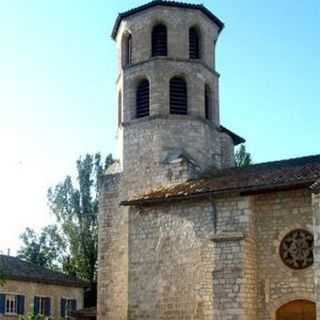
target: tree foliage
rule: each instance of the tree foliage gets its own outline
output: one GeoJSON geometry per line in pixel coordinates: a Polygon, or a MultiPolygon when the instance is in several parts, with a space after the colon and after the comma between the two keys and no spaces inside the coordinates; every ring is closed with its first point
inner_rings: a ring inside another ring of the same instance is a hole
{"type": "Polygon", "coordinates": [[[1,270],[0,271],[0,287],[4,286],[5,284],[5,278],[1,270]]]}
{"type": "Polygon", "coordinates": [[[243,167],[252,164],[252,161],[251,154],[247,152],[246,147],[243,143],[238,149],[235,154],[235,162],[237,167],[243,167]]]}
{"type": "Polygon", "coordinates": [[[73,183],[71,177],[67,176],[64,181],[48,191],[48,199],[51,210],[55,216],[60,227],[68,250],[67,254],[64,260],[63,267],[66,272],[83,279],[94,281],[96,276],[97,246],[98,237],[97,224],[98,202],[98,180],[100,176],[107,167],[113,163],[112,155],[107,156],[104,166],[100,154],[91,155],[87,154],[84,158],[80,158],[77,162],[77,185],[73,183]]]}
{"type": "Polygon", "coordinates": [[[32,231],[26,230],[23,251],[32,253],[22,255],[26,260],[41,264],[43,258],[41,254],[42,251],[48,260],[47,265],[51,267],[54,261],[58,261],[62,270],[70,275],[93,282],[96,277],[97,245],[98,237],[97,223],[98,203],[98,182],[100,175],[114,162],[112,155],[108,155],[103,164],[100,154],[92,155],[88,154],[79,159],[76,164],[77,172],[77,180],[75,183],[70,176],[66,176],[62,182],[53,187],[48,190],[48,201],[50,209],[56,219],[56,230],[61,240],[56,256],[48,250],[31,250],[39,244],[39,240],[32,231]]]}
{"type": "Polygon", "coordinates": [[[33,230],[27,227],[25,231],[20,237],[23,243],[23,245],[18,252],[18,257],[35,264],[52,269],[59,269],[59,264],[61,264],[64,244],[63,240],[59,233],[57,225],[49,225],[42,229],[40,233],[38,234],[33,230]]]}

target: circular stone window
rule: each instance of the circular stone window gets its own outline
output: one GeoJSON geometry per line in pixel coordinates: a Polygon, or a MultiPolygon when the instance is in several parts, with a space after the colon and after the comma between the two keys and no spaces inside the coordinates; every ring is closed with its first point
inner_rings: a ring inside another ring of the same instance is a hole
{"type": "Polygon", "coordinates": [[[309,232],[305,230],[299,229],[290,232],[285,236],[280,245],[280,255],[285,265],[293,269],[299,270],[307,268],[313,264],[313,235],[309,232]]]}

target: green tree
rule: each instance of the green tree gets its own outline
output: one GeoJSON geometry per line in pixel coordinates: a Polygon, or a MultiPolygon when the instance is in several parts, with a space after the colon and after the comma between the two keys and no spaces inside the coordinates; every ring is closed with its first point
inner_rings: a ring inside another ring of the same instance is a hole
{"type": "Polygon", "coordinates": [[[5,282],[5,278],[1,270],[0,271],[0,287],[4,286],[5,282]]]}
{"type": "Polygon", "coordinates": [[[251,154],[246,151],[246,147],[243,143],[238,149],[235,154],[235,162],[237,167],[243,167],[252,164],[252,161],[251,154]]]}
{"type": "Polygon", "coordinates": [[[42,229],[38,235],[33,229],[27,228],[20,237],[23,243],[23,244],[18,253],[18,257],[25,260],[38,265],[52,269],[57,269],[61,266],[62,260],[63,251],[64,243],[62,238],[59,233],[57,225],[49,225],[42,229]]]}
{"type": "Polygon", "coordinates": [[[100,154],[91,155],[87,154],[84,158],[80,158],[77,162],[77,183],[74,184],[71,177],[67,176],[64,181],[48,191],[48,198],[50,209],[55,216],[65,244],[65,252],[63,262],[63,270],[69,274],[93,282],[96,277],[97,247],[98,236],[97,227],[98,199],[98,180],[100,176],[114,161],[111,155],[107,157],[103,165],[100,154]]]}

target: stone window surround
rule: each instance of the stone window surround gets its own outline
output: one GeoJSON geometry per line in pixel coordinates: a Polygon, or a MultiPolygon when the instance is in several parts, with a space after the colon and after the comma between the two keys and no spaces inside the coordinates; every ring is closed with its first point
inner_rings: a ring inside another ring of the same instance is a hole
{"type": "Polygon", "coordinates": [[[282,241],[286,235],[293,231],[298,229],[302,229],[307,231],[312,234],[314,234],[312,225],[304,225],[295,223],[283,229],[275,238],[272,245],[272,251],[274,258],[275,261],[277,265],[282,271],[287,272],[289,271],[295,273],[309,272],[313,267],[313,265],[310,266],[304,269],[298,269],[300,270],[293,269],[289,267],[283,262],[281,257],[280,254],[280,246],[282,241]]]}

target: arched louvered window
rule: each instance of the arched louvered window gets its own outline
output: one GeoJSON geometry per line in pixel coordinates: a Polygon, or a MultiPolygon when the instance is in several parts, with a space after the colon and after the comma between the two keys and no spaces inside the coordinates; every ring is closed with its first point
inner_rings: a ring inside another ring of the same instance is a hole
{"type": "Polygon", "coordinates": [[[149,80],[145,79],[139,82],[136,93],[136,117],[139,118],[149,116],[150,112],[150,95],[149,80]]]}
{"type": "Polygon", "coordinates": [[[189,29],[189,55],[190,59],[199,59],[200,57],[200,39],[198,30],[194,27],[193,27],[189,29]]]}
{"type": "Polygon", "coordinates": [[[212,112],[211,108],[211,104],[210,89],[208,85],[206,85],[205,88],[205,117],[206,119],[210,119],[211,117],[211,112],[212,112]]]}
{"type": "Polygon", "coordinates": [[[119,127],[122,122],[122,97],[121,90],[118,95],[118,125],[119,127]]]}
{"type": "Polygon", "coordinates": [[[187,86],[186,82],[183,78],[177,77],[175,77],[170,80],[170,112],[171,114],[175,114],[186,115],[187,113],[187,86]]]}
{"type": "Polygon", "coordinates": [[[167,30],[166,26],[162,24],[158,24],[153,28],[152,33],[152,56],[167,56],[167,30]]]}

